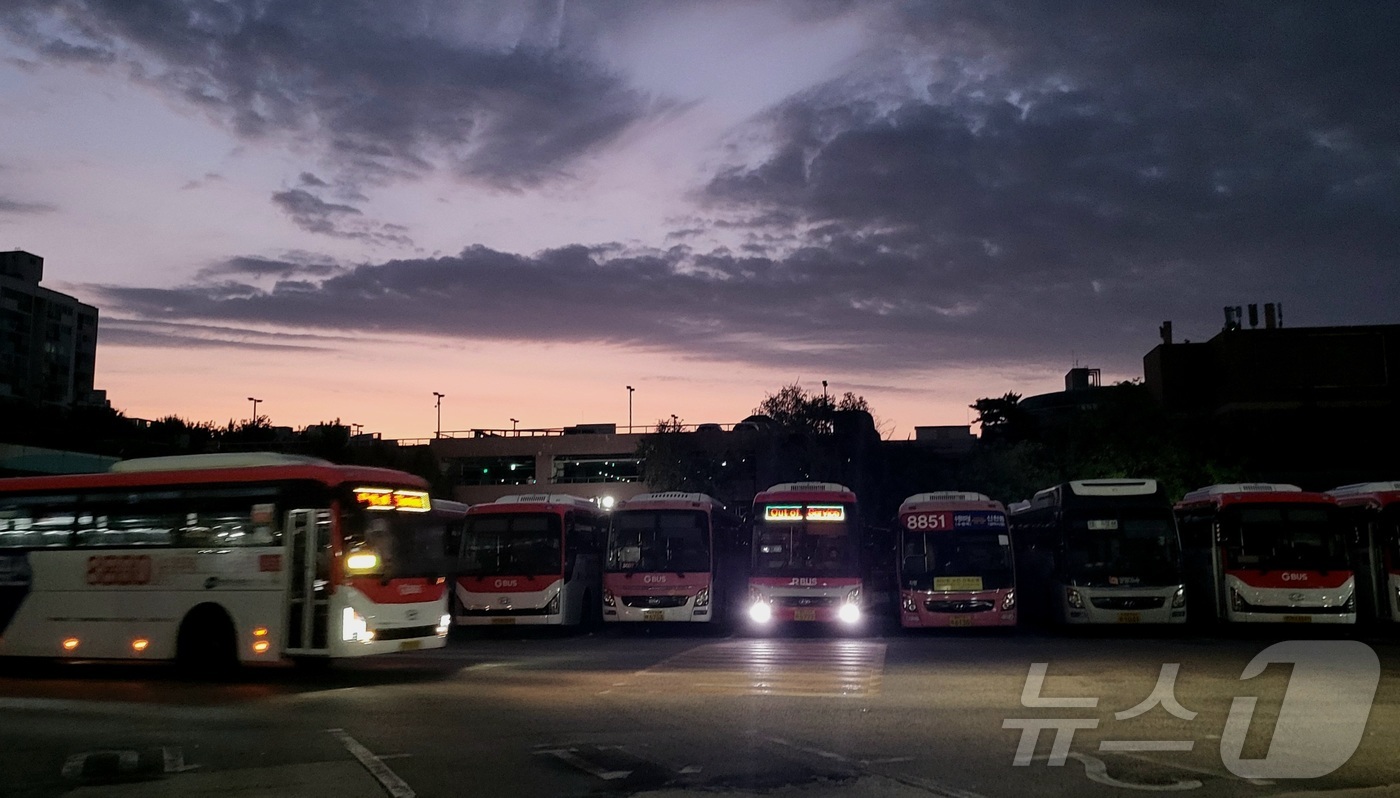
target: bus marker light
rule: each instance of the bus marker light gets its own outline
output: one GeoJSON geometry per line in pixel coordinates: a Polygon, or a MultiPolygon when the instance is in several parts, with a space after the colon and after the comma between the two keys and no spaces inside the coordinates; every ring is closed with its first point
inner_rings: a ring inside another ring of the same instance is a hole
{"type": "Polygon", "coordinates": [[[255,637],[265,637],[268,635],[268,631],[267,627],[255,627],[252,632],[255,637]]]}
{"type": "Polygon", "coordinates": [[[361,551],[349,555],[346,559],[346,567],[348,571],[355,572],[366,572],[371,571],[377,568],[379,564],[379,558],[375,553],[361,551]]]}
{"type": "Polygon", "coordinates": [[[74,637],[69,637],[62,641],[62,645],[63,649],[70,652],[76,650],[80,642],[78,638],[74,637]]]}
{"type": "Polygon", "coordinates": [[[265,654],[270,648],[270,641],[260,639],[255,642],[252,647],[255,654],[265,654]]]}
{"type": "Polygon", "coordinates": [[[133,651],[139,653],[143,652],[149,647],[149,640],[144,638],[137,638],[132,641],[131,646],[133,651]]]}

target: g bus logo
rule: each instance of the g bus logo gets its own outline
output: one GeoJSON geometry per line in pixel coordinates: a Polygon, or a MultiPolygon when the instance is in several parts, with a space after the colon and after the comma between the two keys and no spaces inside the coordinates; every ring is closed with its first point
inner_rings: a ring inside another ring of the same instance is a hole
{"type": "Polygon", "coordinates": [[[1380,677],[1380,663],[1373,649],[1358,641],[1292,641],[1276,643],[1255,656],[1242,672],[1241,681],[1261,675],[1271,663],[1292,664],[1292,670],[1266,757],[1259,759],[1241,758],[1258,697],[1248,696],[1234,697],[1221,740],[1221,761],[1230,772],[1242,778],[1301,779],[1322,777],[1340,768],[1355,753],[1363,737],[1380,677]]]}

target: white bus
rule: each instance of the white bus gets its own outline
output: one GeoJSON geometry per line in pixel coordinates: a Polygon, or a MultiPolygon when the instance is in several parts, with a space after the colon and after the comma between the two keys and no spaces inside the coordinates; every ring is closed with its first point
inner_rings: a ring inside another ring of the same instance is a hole
{"type": "Polygon", "coordinates": [[[1009,518],[1018,584],[1018,608],[1021,618],[1072,624],[1185,623],[1187,613],[1178,535],[1171,506],[1158,482],[1152,479],[1094,479],[1068,482],[1037,492],[1030,501],[1011,505],[1009,518]]]}
{"type": "Polygon", "coordinates": [[[108,473],[0,479],[0,655],[94,659],[175,660],[208,669],[288,658],[326,659],[444,646],[448,627],[443,549],[444,527],[454,513],[451,505],[435,511],[425,479],[406,473],[268,453],[250,453],[151,458],[118,462],[108,473]]]}
{"type": "Polygon", "coordinates": [[[454,617],[459,625],[575,625],[600,623],[602,602],[601,552],[607,524],[604,511],[588,499],[562,494],[507,495],[494,502],[471,506],[467,512],[456,569],[454,617]]]}

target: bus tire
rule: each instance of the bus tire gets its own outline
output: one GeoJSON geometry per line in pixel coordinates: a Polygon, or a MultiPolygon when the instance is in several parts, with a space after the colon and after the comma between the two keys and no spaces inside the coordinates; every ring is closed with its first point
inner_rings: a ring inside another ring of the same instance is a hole
{"type": "Polygon", "coordinates": [[[181,622],[177,636],[176,649],[176,664],[189,675],[206,678],[229,676],[238,664],[236,637],[233,622],[225,610],[217,604],[208,603],[195,606],[181,622]]]}

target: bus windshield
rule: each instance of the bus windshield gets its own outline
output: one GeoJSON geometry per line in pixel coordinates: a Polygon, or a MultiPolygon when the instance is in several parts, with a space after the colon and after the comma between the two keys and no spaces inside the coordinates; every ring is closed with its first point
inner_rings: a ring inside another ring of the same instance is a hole
{"type": "Polygon", "coordinates": [[[1326,507],[1260,507],[1239,507],[1232,513],[1239,537],[1230,536],[1226,554],[1228,567],[1264,570],[1286,569],[1329,570],[1349,570],[1345,537],[1341,527],[1326,507]]]}
{"type": "Polygon", "coordinates": [[[999,590],[1013,587],[1012,556],[1006,532],[980,531],[958,532],[904,532],[901,584],[905,588],[927,590],[999,590]],[[964,580],[974,580],[975,586],[964,580]]]}
{"type": "Polygon", "coordinates": [[[855,535],[850,521],[804,520],[770,521],[756,520],[756,531],[753,550],[753,574],[774,576],[805,575],[860,576],[860,570],[855,535]]]}
{"type": "Polygon", "coordinates": [[[711,568],[708,514],[700,511],[686,510],[632,510],[616,512],[613,518],[606,567],[609,572],[708,572],[711,568]]]}
{"type": "Polygon", "coordinates": [[[1170,511],[1110,512],[1067,515],[1065,537],[1065,566],[1070,583],[1083,586],[1168,586],[1181,582],[1179,543],[1170,511]]]}
{"type": "Polygon", "coordinates": [[[559,516],[550,513],[525,513],[521,514],[484,514],[467,516],[457,573],[465,576],[532,575],[561,574],[564,567],[561,552],[562,528],[559,516]]]}
{"type": "Polygon", "coordinates": [[[445,550],[447,523],[442,517],[427,513],[354,510],[344,520],[343,530],[347,550],[363,543],[381,557],[383,568],[376,576],[382,578],[403,578],[436,577],[452,571],[445,550]]]}

